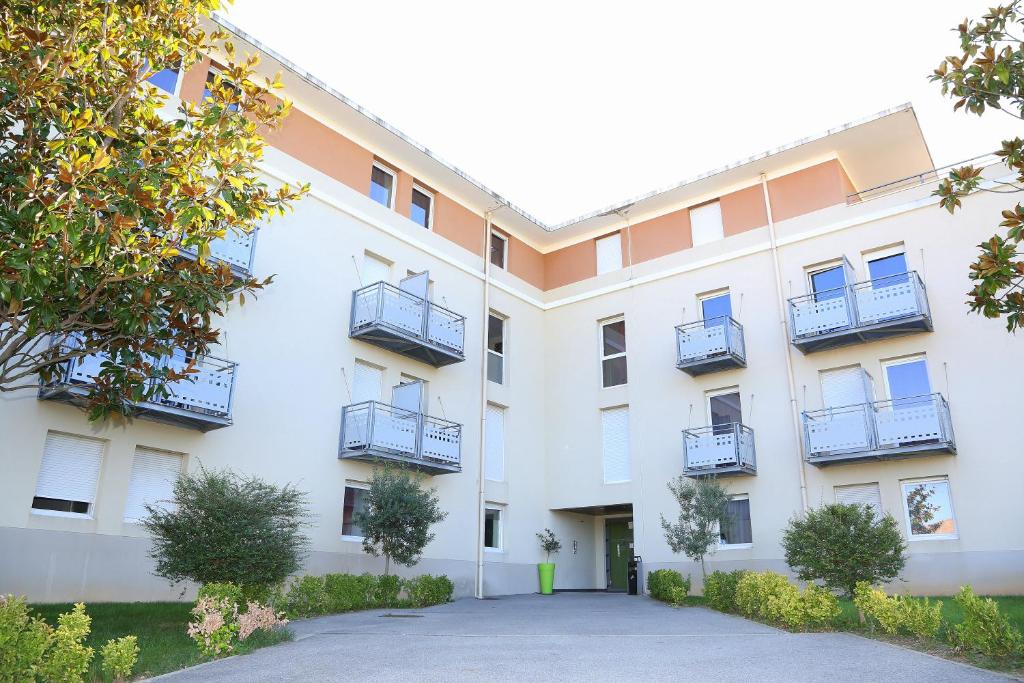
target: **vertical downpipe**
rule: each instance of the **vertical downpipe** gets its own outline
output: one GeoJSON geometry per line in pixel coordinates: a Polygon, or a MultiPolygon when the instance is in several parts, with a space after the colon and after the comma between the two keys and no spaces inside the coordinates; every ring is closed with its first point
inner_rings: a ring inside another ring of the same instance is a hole
{"type": "Polygon", "coordinates": [[[803,437],[798,406],[790,340],[787,323],[787,309],[782,280],[776,233],[766,176],[763,172],[760,176],[767,216],[778,306],[780,314],[780,330],[783,337],[792,423],[797,446],[796,451],[798,466],[802,510],[808,510],[807,484],[803,452],[803,437]]]}
{"type": "Polygon", "coordinates": [[[486,442],[487,367],[487,351],[489,319],[489,300],[491,261],[489,257],[493,209],[485,212],[483,251],[484,264],[481,353],[480,378],[480,429],[478,463],[477,518],[476,573],[475,598],[484,599],[484,518],[485,478],[484,474],[486,442]]]}

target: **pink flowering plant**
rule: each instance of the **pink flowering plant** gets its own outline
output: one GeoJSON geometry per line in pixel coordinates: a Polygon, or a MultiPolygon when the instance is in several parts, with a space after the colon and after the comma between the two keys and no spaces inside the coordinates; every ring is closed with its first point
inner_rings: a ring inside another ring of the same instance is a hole
{"type": "Polygon", "coordinates": [[[237,606],[226,598],[205,597],[198,600],[192,611],[193,619],[188,628],[187,633],[197,644],[204,656],[217,657],[233,651],[233,641],[239,630],[237,606]]]}
{"type": "Polygon", "coordinates": [[[247,611],[238,617],[239,628],[238,637],[240,641],[244,641],[257,630],[271,631],[275,628],[286,625],[288,621],[283,613],[277,614],[270,606],[264,606],[257,602],[249,601],[247,605],[247,611]]]}

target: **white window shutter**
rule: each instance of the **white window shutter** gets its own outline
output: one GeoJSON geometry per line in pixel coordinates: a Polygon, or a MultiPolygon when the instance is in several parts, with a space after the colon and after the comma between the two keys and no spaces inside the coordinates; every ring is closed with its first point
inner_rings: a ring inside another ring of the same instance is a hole
{"type": "Polygon", "coordinates": [[[724,228],[720,204],[718,200],[704,205],[690,209],[689,214],[693,247],[719,240],[724,237],[724,228]]]}
{"type": "Polygon", "coordinates": [[[130,522],[138,521],[146,517],[147,513],[145,507],[146,502],[152,505],[162,502],[165,508],[171,507],[167,502],[172,498],[174,482],[181,473],[183,459],[181,455],[137,446],[134,457],[128,495],[123,519],[130,522]]]}
{"type": "Polygon", "coordinates": [[[603,469],[605,483],[625,482],[630,480],[629,427],[628,407],[602,410],[603,469]]]}
{"type": "Polygon", "coordinates": [[[362,278],[363,285],[366,286],[380,282],[389,282],[391,273],[391,265],[385,261],[366,252],[364,256],[362,278]]]}
{"type": "Polygon", "coordinates": [[[820,374],[823,402],[823,407],[834,408],[868,403],[865,374],[861,366],[855,366],[825,371],[820,374]]]}
{"type": "Polygon", "coordinates": [[[597,273],[598,275],[622,269],[622,259],[621,234],[617,233],[597,240],[596,244],[597,250],[597,273]]]}
{"type": "Polygon", "coordinates": [[[36,485],[35,497],[87,502],[94,503],[102,461],[105,442],[98,439],[48,432],[43,457],[36,485]]]}
{"type": "Polygon", "coordinates": [[[868,505],[874,508],[877,516],[882,516],[882,510],[880,492],[878,483],[867,483],[865,484],[859,484],[835,487],[835,494],[837,503],[847,504],[868,505]]]}
{"type": "Polygon", "coordinates": [[[356,361],[352,382],[352,403],[360,403],[366,401],[381,401],[383,378],[383,371],[379,368],[360,361],[356,361]]]}
{"type": "Polygon", "coordinates": [[[496,481],[503,481],[505,477],[505,467],[504,463],[505,449],[505,409],[489,404],[486,410],[486,436],[485,475],[486,479],[496,481]]]}

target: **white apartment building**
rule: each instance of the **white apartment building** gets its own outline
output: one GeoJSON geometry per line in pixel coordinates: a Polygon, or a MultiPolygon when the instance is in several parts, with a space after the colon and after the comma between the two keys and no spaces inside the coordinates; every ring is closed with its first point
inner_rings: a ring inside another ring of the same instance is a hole
{"type": "MultiPolygon", "coordinates": [[[[658,519],[678,514],[666,482],[679,475],[719,475],[731,493],[730,519],[708,569],[786,569],[779,538],[788,520],[803,509],[839,500],[867,502],[900,519],[910,552],[900,591],[947,595],[966,582],[985,594],[1024,593],[1024,530],[1015,498],[1024,479],[1024,453],[1015,432],[1015,390],[1024,380],[1019,343],[999,322],[966,313],[967,266],[997,224],[1006,197],[978,192],[952,217],[931,196],[937,175],[912,107],[899,107],[559,225],[545,225],[234,28],[240,50],[260,51],[268,75],[280,69],[295,111],[271,140],[264,170],[270,183],[310,181],[311,194],[249,239],[230,237],[212,251],[241,271],[278,276],[256,303],[228,311],[218,357],[204,360],[198,382],[175,387],[175,398],[141,406],[135,420],[92,424],[75,404],[98,359],[77,363],[54,385],[0,399],[0,589],[39,601],[176,599],[180,592],[152,575],[146,535],[137,523],[145,502],[165,498],[178,471],[226,467],[308,490],[314,515],[306,572],[383,571],[383,560],[364,555],[352,515],[376,463],[385,460],[423,472],[449,514],[414,572],[447,573],[463,596],[537,591],[538,531],[550,526],[562,541],[555,583],[557,589],[622,589],[627,557],[641,555],[645,570],[672,567],[699,580],[700,568],[669,550],[658,519]]],[[[214,60],[183,73],[161,73],[157,81],[177,98],[199,99],[214,60]]],[[[992,161],[986,177],[1001,178],[1008,170],[992,161]]]]}

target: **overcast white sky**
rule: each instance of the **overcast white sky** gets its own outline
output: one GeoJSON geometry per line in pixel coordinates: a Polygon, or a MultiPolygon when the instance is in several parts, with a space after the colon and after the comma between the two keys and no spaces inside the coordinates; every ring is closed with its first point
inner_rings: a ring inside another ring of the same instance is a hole
{"type": "Polygon", "coordinates": [[[914,105],[937,166],[955,162],[996,149],[1000,139],[1020,135],[1020,122],[996,111],[981,118],[951,113],[951,104],[926,77],[945,55],[957,52],[958,38],[950,30],[966,16],[978,17],[992,0],[861,0],[857,2],[596,2],[516,0],[332,2],[312,0],[237,0],[225,15],[233,23],[547,223],[556,223],[907,101],[914,105]]]}

